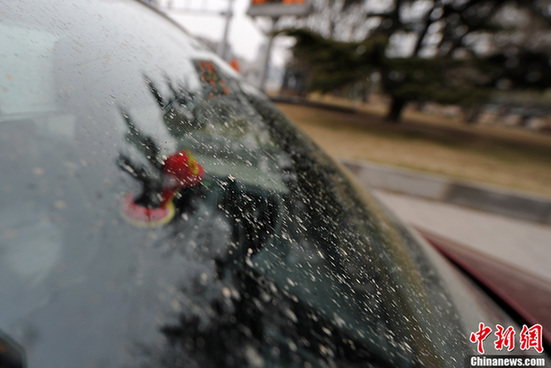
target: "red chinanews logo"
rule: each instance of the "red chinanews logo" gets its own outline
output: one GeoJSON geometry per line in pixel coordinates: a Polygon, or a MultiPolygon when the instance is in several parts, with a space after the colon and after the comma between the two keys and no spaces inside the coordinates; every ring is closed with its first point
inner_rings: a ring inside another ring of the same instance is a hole
{"type": "MultiPolygon", "coordinates": [[[[543,333],[543,328],[541,324],[536,324],[531,327],[523,326],[519,336],[521,350],[528,350],[533,347],[538,353],[544,352],[542,339],[543,333]]],[[[516,332],[512,326],[505,328],[497,323],[495,334],[496,338],[494,342],[494,346],[496,350],[501,350],[506,347],[508,351],[512,351],[515,347],[515,338],[516,332]]],[[[490,336],[492,329],[484,324],[484,323],[480,321],[478,330],[470,334],[470,341],[477,344],[477,350],[480,354],[484,354],[484,340],[490,336]]]]}

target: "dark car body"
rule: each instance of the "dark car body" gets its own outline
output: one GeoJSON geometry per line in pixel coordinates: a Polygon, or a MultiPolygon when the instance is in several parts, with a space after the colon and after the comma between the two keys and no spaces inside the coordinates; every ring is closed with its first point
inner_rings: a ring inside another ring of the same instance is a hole
{"type": "Polygon", "coordinates": [[[477,347],[468,340],[480,323],[517,325],[481,291],[399,223],[368,194],[360,190],[338,166],[288,122],[260,93],[243,83],[237,74],[166,18],[139,1],[57,2],[22,1],[6,4],[0,13],[3,44],[0,58],[0,260],[0,362],[6,366],[53,367],[369,367],[460,366],[477,347]]]}

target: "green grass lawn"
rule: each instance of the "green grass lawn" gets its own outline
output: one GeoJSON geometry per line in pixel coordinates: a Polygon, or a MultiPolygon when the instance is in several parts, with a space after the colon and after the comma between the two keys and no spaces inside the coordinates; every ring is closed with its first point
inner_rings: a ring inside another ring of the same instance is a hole
{"type": "Polygon", "coordinates": [[[428,115],[413,111],[407,111],[401,124],[389,124],[383,120],[381,110],[366,108],[355,113],[341,112],[318,108],[287,104],[277,104],[278,108],[283,112],[302,130],[334,157],[362,160],[397,166],[469,180],[537,193],[551,197],[551,135],[514,128],[497,126],[470,126],[438,116],[428,115]]]}

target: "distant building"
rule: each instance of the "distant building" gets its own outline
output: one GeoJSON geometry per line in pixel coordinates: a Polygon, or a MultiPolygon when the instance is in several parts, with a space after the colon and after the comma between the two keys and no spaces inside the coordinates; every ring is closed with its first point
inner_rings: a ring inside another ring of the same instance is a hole
{"type": "MultiPolygon", "coordinates": [[[[247,82],[256,87],[260,85],[262,72],[262,68],[265,62],[267,43],[265,42],[261,44],[258,50],[254,61],[248,61],[242,60],[240,66],[242,75],[247,82]]],[[[267,76],[266,89],[269,92],[275,92],[280,90],[282,84],[284,69],[270,62],[267,76]]]]}
{"type": "Polygon", "coordinates": [[[302,96],[306,94],[306,86],[307,76],[305,72],[301,70],[296,68],[292,68],[291,66],[287,66],[285,69],[282,80],[280,91],[281,95],[291,95],[302,96]]]}

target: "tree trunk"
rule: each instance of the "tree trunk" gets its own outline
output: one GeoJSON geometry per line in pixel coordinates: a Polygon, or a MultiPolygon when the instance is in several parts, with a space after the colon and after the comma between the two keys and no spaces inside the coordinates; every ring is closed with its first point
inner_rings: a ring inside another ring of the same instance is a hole
{"type": "Polygon", "coordinates": [[[476,105],[478,106],[473,106],[465,107],[463,108],[464,120],[466,124],[472,125],[477,123],[480,116],[481,116],[482,112],[482,106],[476,105]]]}
{"type": "Polygon", "coordinates": [[[418,56],[418,55],[421,50],[423,41],[425,37],[428,32],[428,30],[432,24],[431,17],[430,15],[435,8],[436,6],[435,2],[433,0],[431,9],[428,11],[424,19],[423,20],[423,28],[419,34],[413,51],[412,56],[418,56]]]}
{"type": "Polygon", "coordinates": [[[400,121],[401,115],[408,101],[406,99],[397,97],[392,97],[392,101],[391,104],[390,109],[386,117],[386,120],[392,123],[399,123],[400,121]]]}

